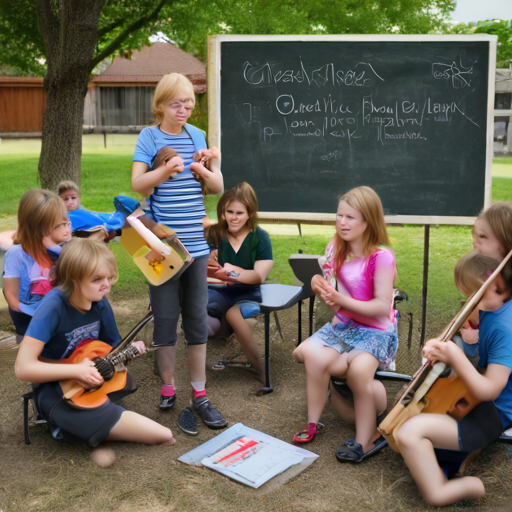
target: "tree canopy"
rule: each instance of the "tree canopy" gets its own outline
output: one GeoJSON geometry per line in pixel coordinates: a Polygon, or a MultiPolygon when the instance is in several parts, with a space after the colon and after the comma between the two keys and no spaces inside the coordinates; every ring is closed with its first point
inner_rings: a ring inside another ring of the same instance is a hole
{"type": "Polygon", "coordinates": [[[484,34],[489,34],[498,36],[497,51],[497,57],[496,68],[509,68],[512,64],[512,20],[487,20],[474,23],[461,23],[456,25],[451,29],[452,33],[465,34],[477,33],[484,34]]]}
{"type": "MultiPolygon", "coordinates": [[[[451,0],[336,0],[329,2],[319,0],[164,0],[101,0],[96,49],[91,59],[91,70],[104,59],[118,52],[128,52],[147,44],[150,35],[161,32],[185,50],[206,61],[206,36],[219,33],[248,34],[341,34],[384,33],[413,34],[443,31],[446,15],[453,7],[451,0]]],[[[55,14],[59,16],[66,7],[66,1],[50,0],[1,0],[0,5],[0,64],[12,67],[24,74],[43,76],[46,70],[47,52],[37,16],[37,10],[43,4],[50,4],[55,14]]],[[[80,3],[88,0],[73,0],[80,3]]]]}

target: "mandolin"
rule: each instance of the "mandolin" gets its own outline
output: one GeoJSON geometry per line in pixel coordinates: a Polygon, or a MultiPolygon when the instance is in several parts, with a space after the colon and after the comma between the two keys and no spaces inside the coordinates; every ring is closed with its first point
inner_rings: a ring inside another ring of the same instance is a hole
{"type": "Polygon", "coordinates": [[[152,285],[157,286],[181,275],[194,260],[174,232],[165,226],[157,223],[154,228],[165,237],[161,239],[150,229],[143,224],[139,218],[145,214],[142,210],[137,210],[126,219],[130,227],[123,228],[121,243],[148,280],[152,285]]]}
{"type": "MultiPolygon", "coordinates": [[[[394,451],[400,452],[392,434],[406,421],[419,413],[427,413],[448,414],[459,421],[481,402],[467,391],[463,384],[453,371],[450,374],[445,364],[440,362],[433,365],[430,361],[426,361],[416,373],[401,395],[394,407],[378,427],[379,430],[394,451]]],[[[512,255],[511,250],[493,273],[469,299],[464,306],[446,328],[438,338],[442,341],[450,341],[460,329],[481,300],[487,289],[501,271],[512,255]]]]}
{"type": "Polygon", "coordinates": [[[63,392],[63,398],[71,405],[78,408],[97,408],[109,400],[108,394],[121,390],[126,386],[127,378],[126,362],[140,355],[138,349],[130,344],[141,329],[154,318],[150,310],[142,320],[137,323],[115,349],[108,344],[101,341],[88,339],[79,344],[73,353],[62,362],[69,364],[75,364],[87,358],[93,361],[96,368],[104,380],[103,384],[95,389],[85,389],[81,384],[74,380],[67,380],[59,382],[63,392]]]}

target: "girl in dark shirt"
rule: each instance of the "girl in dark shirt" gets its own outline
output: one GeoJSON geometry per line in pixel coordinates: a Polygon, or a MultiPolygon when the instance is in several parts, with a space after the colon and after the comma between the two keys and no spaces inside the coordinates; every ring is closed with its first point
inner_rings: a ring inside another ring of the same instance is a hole
{"type": "Polygon", "coordinates": [[[221,287],[210,285],[208,306],[209,324],[209,334],[214,335],[220,330],[220,321],[224,316],[236,335],[249,362],[257,373],[260,381],[264,383],[264,366],[250,326],[245,319],[260,314],[259,304],[262,300],[260,286],[265,280],[273,265],[271,244],[268,234],[257,226],[257,216],[258,202],[254,191],[250,185],[244,182],[237,185],[223,194],[217,205],[218,224],[209,227],[208,242],[214,249],[210,256],[210,266],[217,266],[215,277],[228,282],[226,286],[221,287]]]}

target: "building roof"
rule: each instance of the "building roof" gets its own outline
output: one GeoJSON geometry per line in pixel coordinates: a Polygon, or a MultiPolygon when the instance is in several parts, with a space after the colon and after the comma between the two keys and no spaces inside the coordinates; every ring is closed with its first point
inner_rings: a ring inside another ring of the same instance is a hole
{"type": "Polygon", "coordinates": [[[202,62],[190,54],[183,51],[173,44],[157,42],[150,46],[146,46],[139,50],[133,51],[130,59],[122,57],[116,57],[108,68],[102,73],[91,78],[91,83],[114,86],[131,85],[154,85],[166,74],[173,72],[182,73],[190,79],[194,86],[195,92],[206,92],[206,69],[202,62]]]}

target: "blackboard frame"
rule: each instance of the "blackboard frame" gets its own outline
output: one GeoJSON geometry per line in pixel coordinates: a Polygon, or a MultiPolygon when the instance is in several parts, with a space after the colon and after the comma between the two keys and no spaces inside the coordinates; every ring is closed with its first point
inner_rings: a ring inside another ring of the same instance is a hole
{"type": "MultiPolygon", "coordinates": [[[[221,129],[221,61],[222,43],[227,42],[323,42],[379,42],[383,44],[390,42],[394,43],[403,42],[487,42],[489,52],[486,144],[485,169],[481,169],[484,176],[484,209],[491,204],[492,183],[493,134],[494,128],[494,100],[497,36],[482,34],[473,35],[335,35],[313,36],[292,35],[284,36],[257,35],[253,36],[245,35],[222,35],[210,36],[208,40],[208,88],[209,144],[217,146],[222,150],[221,129]]],[[[416,215],[386,215],[387,224],[412,224],[429,225],[433,224],[460,225],[470,225],[474,223],[475,217],[456,216],[416,215]]],[[[276,222],[308,223],[321,224],[334,224],[335,214],[296,212],[261,212],[261,220],[276,222]]]]}

